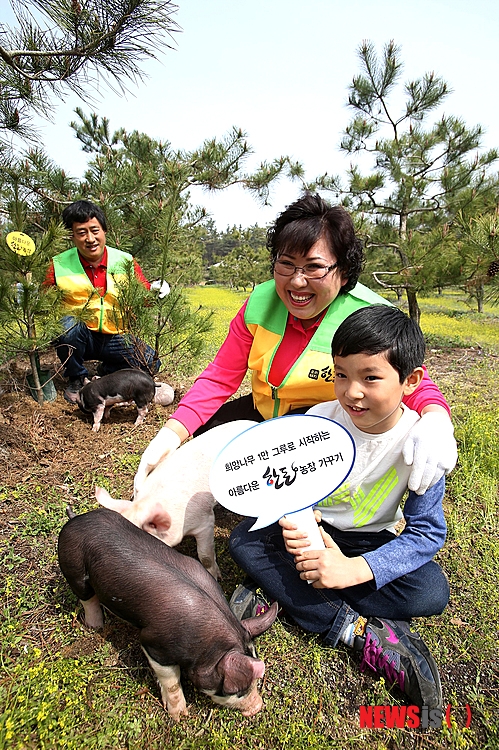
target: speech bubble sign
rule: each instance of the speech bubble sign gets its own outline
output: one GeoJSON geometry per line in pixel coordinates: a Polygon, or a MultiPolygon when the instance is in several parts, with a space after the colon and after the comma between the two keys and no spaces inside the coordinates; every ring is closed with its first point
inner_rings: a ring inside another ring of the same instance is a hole
{"type": "Polygon", "coordinates": [[[316,415],[288,415],[260,423],[246,430],[231,440],[221,451],[212,464],[209,480],[211,490],[216,500],[227,509],[245,516],[256,516],[257,520],[250,530],[265,528],[287,514],[310,507],[319,502],[338,488],[350,474],[355,458],[355,446],[352,436],[342,425],[325,417],[316,415]]]}
{"type": "Polygon", "coordinates": [[[13,231],[7,234],[6,238],[6,242],[9,248],[18,255],[29,256],[33,254],[36,248],[35,243],[30,236],[22,232],[13,231]]]}

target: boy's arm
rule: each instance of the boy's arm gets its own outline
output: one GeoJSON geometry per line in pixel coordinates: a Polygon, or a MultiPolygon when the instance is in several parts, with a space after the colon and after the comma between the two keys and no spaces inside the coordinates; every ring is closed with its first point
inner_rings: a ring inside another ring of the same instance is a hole
{"type": "Polygon", "coordinates": [[[420,567],[430,561],[443,546],[447,529],[442,504],[445,488],[445,479],[442,478],[421,496],[410,491],[404,507],[405,528],[399,536],[377,549],[362,555],[373,572],[376,589],[420,567]]]}

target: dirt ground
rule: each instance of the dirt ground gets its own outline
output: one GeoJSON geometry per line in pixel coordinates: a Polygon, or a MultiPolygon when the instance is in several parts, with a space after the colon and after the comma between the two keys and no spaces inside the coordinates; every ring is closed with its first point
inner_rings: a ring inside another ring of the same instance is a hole
{"type": "MultiPolygon", "coordinates": [[[[168,408],[152,404],[143,424],[135,428],[136,410],[135,405],[113,407],[108,419],[103,421],[99,432],[92,432],[92,417],[64,400],[63,395],[66,382],[58,371],[58,359],[53,352],[43,355],[41,367],[55,374],[53,380],[58,395],[54,401],[39,405],[29,392],[27,376],[30,371],[28,360],[15,362],[0,371],[0,535],[8,538],[15,528],[20,515],[26,511],[32,492],[39,492],[37,500],[56,494],[63,502],[73,504],[78,513],[87,508],[78,507],[82,502],[92,507],[94,488],[91,482],[95,471],[100,481],[107,479],[116,490],[114,496],[124,499],[132,499],[133,477],[140,455],[172,412],[195,378],[178,380],[161,373],[157,379],[170,384],[175,390],[175,400],[168,408]],[[136,462],[128,460],[135,455],[136,462]],[[23,501],[15,499],[22,494],[23,501]]],[[[470,367],[485,358],[482,350],[470,349],[438,350],[427,352],[426,363],[430,374],[444,393],[452,393],[452,386],[459,378],[460,386],[472,390],[481,385],[468,376],[470,367]]],[[[239,517],[217,505],[216,510],[216,537],[227,538],[239,517]]],[[[194,540],[188,539],[181,543],[187,548],[180,551],[195,553],[194,540]]],[[[90,376],[95,373],[98,362],[91,362],[87,364],[90,376]]],[[[30,565],[30,551],[26,548],[26,565],[30,565]]],[[[494,355],[487,354],[488,361],[494,355]]]]}
{"type": "MultiPolygon", "coordinates": [[[[19,362],[10,365],[0,380],[0,485],[10,488],[33,479],[47,486],[62,485],[69,472],[75,483],[94,468],[106,466],[106,460],[110,455],[122,453],[125,447],[121,441],[122,436],[126,441],[126,448],[131,452],[141,452],[173,409],[189,384],[173,383],[162,376],[158,380],[171,383],[175,389],[175,403],[167,407],[151,404],[145,423],[138,427],[133,427],[137,414],[135,406],[113,407],[109,419],[103,421],[99,433],[92,432],[92,417],[64,400],[63,395],[66,382],[59,373],[55,373],[53,381],[57,394],[56,400],[41,405],[31,396],[27,380],[30,365],[26,362],[19,362]]],[[[42,358],[42,368],[54,373],[57,363],[55,356],[48,354],[42,358]]],[[[94,374],[98,362],[87,363],[90,375],[94,374]]]]}
{"type": "MultiPolygon", "coordinates": [[[[148,442],[152,439],[188,388],[192,380],[176,381],[162,374],[158,379],[169,383],[175,390],[175,402],[167,408],[152,404],[144,424],[134,428],[136,412],[135,406],[113,407],[109,419],[104,421],[99,432],[95,433],[91,431],[92,419],[77,407],[66,402],[62,396],[66,382],[57,372],[53,380],[57,393],[56,399],[41,406],[30,395],[26,378],[29,371],[29,362],[20,361],[12,364],[0,373],[0,484],[8,489],[33,480],[45,486],[62,486],[69,472],[75,484],[95,468],[105,468],[109,457],[124,452],[124,443],[128,452],[141,454],[148,442]]],[[[482,351],[473,349],[456,349],[454,350],[429,352],[426,361],[429,372],[445,394],[447,385],[465,373],[472,363],[483,358],[482,351]]],[[[42,357],[42,368],[55,372],[57,367],[56,355],[49,353],[42,357]]],[[[10,510],[15,512],[10,503],[4,504],[2,513],[4,521],[10,510]]],[[[90,376],[94,373],[97,363],[88,363],[90,376]]]]}
{"type": "MultiPolygon", "coordinates": [[[[50,489],[59,490],[67,503],[75,501],[73,488],[88,485],[88,497],[80,498],[92,502],[93,489],[88,483],[93,471],[120,487],[116,497],[131,499],[135,464],[125,466],[121,476],[116,477],[116,466],[126,455],[140,455],[170,414],[174,411],[179,400],[189,387],[193,379],[180,381],[162,375],[157,379],[171,384],[175,390],[175,400],[169,407],[152,404],[144,423],[135,428],[136,406],[113,407],[109,418],[103,421],[99,433],[92,432],[92,418],[63,399],[65,380],[56,372],[53,380],[57,393],[56,399],[41,406],[30,395],[26,379],[29,371],[29,362],[14,362],[0,373],[0,486],[7,490],[0,502],[0,533],[7,535],[24,508],[9,495],[14,489],[24,485],[28,491],[38,486],[43,495],[50,489]]],[[[474,349],[429,352],[426,360],[430,374],[444,392],[458,376],[466,384],[466,371],[472,363],[484,358],[482,352],[474,349]]],[[[228,536],[236,517],[219,506],[216,510],[218,535],[228,536]]],[[[42,368],[53,372],[57,370],[57,360],[54,353],[42,357],[42,368]]],[[[88,363],[89,374],[93,376],[97,363],[88,363]]],[[[469,388],[477,387],[474,382],[469,382],[469,388]]]]}
{"type": "MultiPolygon", "coordinates": [[[[40,406],[29,393],[26,379],[29,369],[27,361],[10,365],[0,376],[0,457],[1,485],[10,488],[33,479],[47,486],[62,485],[69,472],[75,482],[94,468],[105,467],[107,457],[123,451],[123,440],[131,453],[141,452],[166,419],[174,410],[178,401],[188,388],[191,381],[176,382],[165,376],[158,377],[175,388],[175,402],[166,408],[152,404],[144,424],[134,428],[136,410],[134,406],[113,408],[108,420],[103,422],[98,434],[91,431],[92,420],[75,406],[68,404],[62,396],[66,381],[57,373],[53,380],[58,397],[52,402],[40,406]]],[[[473,349],[430,352],[426,360],[429,373],[445,393],[445,386],[466,370],[473,361],[482,358],[481,352],[473,349]]],[[[47,354],[42,360],[42,367],[54,372],[56,360],[54,355],[47,354]]],[[[97,363],[89,363],[89,371],[92,376],[97,363]]]]}

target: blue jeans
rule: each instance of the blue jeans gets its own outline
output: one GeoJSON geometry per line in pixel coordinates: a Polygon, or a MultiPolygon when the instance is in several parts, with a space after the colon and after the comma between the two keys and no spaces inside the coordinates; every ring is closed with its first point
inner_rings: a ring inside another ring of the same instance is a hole
{"type": "MultiPolygon", "coordinates": [[[[446,576],[437,563],[432,561],[378,589],[370,582],[343,589],[317,589],[300,578],[294,562],[294,557],[286,552],[281,528],[277,523],[257,531],[248,531],[255,519],[247,518],[232,531],[229,543],[230,554],[236,562],[262,589],[267,596],[278,601],[284,611],[294,619],[296,623],[309,632],[322,634],[327,645],[336,646],[343,628],[357,618],[358,614],[405,621],[414,617],[440,614],[447,604],[449,597],[449,585],[446,576]]],[[[351,557],[376,549],[395,537],[388,531],[373,533],[340,531],[323,522],[324,529],[329,533],[345,555],[351,557]]]]}
{"type": "Polygon", "coordinates": [[[61,320],[65,331],[54,343],[59,358],[65,366],[65,376],[71,380],[88,376],[88,372],[84,365],[86,360],[98,360],[102,362],[103,375],[125,368],[138,368],[149,372],[153,374],[158,371],[161,364],[159,360],[153,363],[154,351],[150,346],[139,340],[129,341],[126,336],[118,334],[105,334],[89,330],[86,325],[70,316],[66,316],[61,320]],[[69,349],[70,345],[74,350],[69,349]]]}

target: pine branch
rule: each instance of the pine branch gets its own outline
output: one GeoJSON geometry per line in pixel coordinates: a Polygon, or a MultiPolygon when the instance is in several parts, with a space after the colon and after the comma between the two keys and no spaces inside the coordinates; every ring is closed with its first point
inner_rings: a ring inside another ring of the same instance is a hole
{"type": "Polygon", "coordinates": [[[155,58],[156,54],[172,47],[173,34],[181,29],[172,17],[178,7],[168,0],[56,0],[12,0],[18,28],[0,25],[0,86],[2,93],[0,104],[0,129],[12,131],[26,139],[34,137],[27,124],[31,112],[38,112],[48,117],[52,109],[50,93],[61,98],[68,89],[80,95],[84,92],[87,100],[103,79],[113,91],[113,81],[121,91],[126,91],[125,80],[139,81],[144,77],[139,64],[145,58],[155,58]],[[33,9],[39,12],[42,20],[34,20],[33,9]]]}

